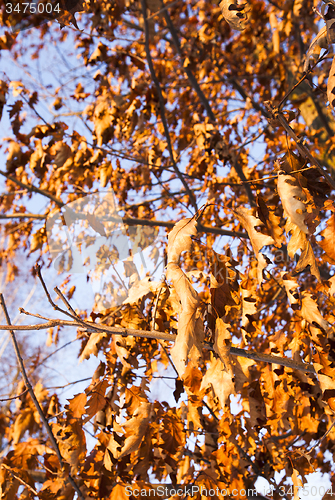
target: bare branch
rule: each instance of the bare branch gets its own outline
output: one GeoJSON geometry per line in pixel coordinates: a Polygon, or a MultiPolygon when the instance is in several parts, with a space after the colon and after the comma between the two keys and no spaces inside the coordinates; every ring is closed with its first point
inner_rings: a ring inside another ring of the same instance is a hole
{"type": "MultiPolygon", "coordinates": [[[[197,94],[207,113],[210,119],[214,122],[216,121],[216,118],[207,99],[201,89],[196,79],[191,70],[188,66],[184,64],[185,59],[183,54],[178,36],[171,19],[166,7],[163,14],[167,25],[171,34],[174,44],[181,59],[183,64],[183,68],[193,88],[197,94]]],[[[164,5],[163,0],[161,0],[161,4],[164,5]]]]}
{"type": "Polygon", "coordinates": [[[272,115],[275,120],[277,120],[291,138],[294,140],[301,155],[317,168],[320,173],[326,180],[331,187],[335,190],[335,182],[330,176],[322,167],[319,163],[313,156],[310,152],[307,146],[303,144],[302,140],[298,138],[294,131],[280,111],[275,107],[274,107],[270,101],[266,101],[264,104],[272,115]]]}
{"type": "Polygon", "coordinates": [[[148,25],[147,16],[146,0],[141,0],[143,19],[144,17],[145,39],[145,47],[147,59],[152,79],[155,85],[157,91],[160,107],[161,117],[166,138],[169,153],[173,168],[176,174],[182,183],[189,197],[191,203],[195,211],[197,211],[197,205],[196,200],[193,193],[190,189],[188,185],[178,167],[175,160],[172,148],[171,139],[166,120],[164,99],[162,93],[159,80],[156,75],[151,56],[150,52],[149,29],[148,25]]]}
{"type": "Polygon", "coordinates": [[[6,469],[10,474],[20,482],[33,493],[34,493],[34,495],[38,496],[38,492],[31,486],[18,476],[10,467],[3,463],[0,466],[6,469]]]}
{"type": "MultiPolygon", "coordinates": [[[[9,329],[13,344],[20,370],[24,380],[25,384],[35,406],[46,430],[52,444],[54,448],[61,467],[64,471],[65,465],[62,457],[56,440],[53,434],[50,426],[46,419],[42,409],[36,397],[33,389],[28,378],[16,339],[14,331],[11,326],[11,323],[3,295],[0,293],[0,304],[4,313],[9,329]]],[[[84,500],[84,497],[78,486],[70,474],[68,474],[69,481],[74,489],[78,495],[78,497],[84,500]]]]}
{"type": "MultiPolygon", "coordinates": [[[[51,319],[45,323],[32,325],[18,325],[14,326],[15,330],[20,331],[44,330],[56,326],[69,326],[74,327],[86,332],[106,332],[112,334],[127,336],[130,335],[137,337],[147,338],[170,341],[174,342],[176,338],[176,334],[172,334],[156,331],[149,331],[102,325],[87,321],[77,320],[71,321],[56,319],[51,319]]],[[[230,353],[235,356],[247,358],[257,362],[262,362],[281,365],[292,369],[315,374],[315,370],[313,366],[308,364],[296,362],[288,358],[283,358],[267,354],[263,354],[252,351],[248,351],[237,347],[231,347],[230,353]]],[[[12,328],[7,325],[0,325],[0,330],[9,330],[12,328]]],[[[204,347],[212,351],[213,347],[212,344],[208,343],[204,347]]],[[[27,314],[23,309],[20,309],[21,312],[27,314]]]]}
{"type": "Polygon", "coordinates": [[[0,169],[0,174],[21,187],[26,189],[31,192],[35,192],[42,195],[43,196],[48,198],[58,205],[58,206],[63,207],[64,203],[60,200],[50,193],[46,191],[36,187],[32,185],[25,184],[23,183],[13,176],[8,174],[0,169]]]}

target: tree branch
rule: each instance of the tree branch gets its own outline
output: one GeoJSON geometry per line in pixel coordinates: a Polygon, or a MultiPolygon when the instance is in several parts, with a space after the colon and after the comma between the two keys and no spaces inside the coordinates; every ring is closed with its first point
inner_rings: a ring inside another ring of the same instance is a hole
{"type": "Polygon", "coordinates": [[[193,193],[190,189],[188,185],[178,167],[175,161],[173,152],[172,147],[170,135],[167,124],[166,120],[164,99],[162,93],[159,80],[156,75],[151,56],[150,51],[149,29],[148,24],[146,12],[147,11],[146,4],[146,0],[141,0],[142,12],[144,21],[145,37],[145,47],[146,55],[152,79],[155,85],[157,91],[159,102],[162,122],[167,142],[168,150],[174,171],[182,183],[189,197],[191,203],[195,211],[197,211],[197,207],[196,200],[193,193]]]}
{"type": "MultiPolygon", "coordinates": [[[[176,31],[173,24],[170,16],[167,10],[165,9],[163,15],[173,40],[173,42],[181,59],[183,64],[183,68],[188,78],[191,85],[197,94],[207,113],[210,119],[214,122],[217,120],[212,110],[207,98],[206,98],[190,68],[184,65],[185,58],[182,52],[180,42],[176,31]]],[[[165,7],[163,0],[161,0],[161,4],[165,7]]]]}
{"type": "MultiPolygon", "coordinates": [[[[176,222],[172,221],[161,221],[146,219],[135,218],[125,217],[116,217],[108,216],[105,220],[119,222],[122,220],[123,223],[130,226],[136,225],[156,227],[160,227],[173,228],[176,222]]],[[[247,234],[243,232],[239,231],[235,231],[212,227],[198,224],[198,231],[204,233],[222,235],[247,239],[249,238],[247,234]]],[[[17,217],[22,218],[47,219],[47,215],[32,214],[27,214],[23,213],[18,215],[16,214],[0,215],[0,219],[9,219],[17,217]]],[[[85,218],[85,216],[80,215],[80,218],[85,218]]],[[[272,178],[276,178],[275,176],[272,178]]],[[[105,219],[101,219],[102,221],[105,219]]]]}
{"type": "Polygon", "coordinates": [[[64,206],[64,203],[48,192],[32,185],[25,184],[23,183],[13,176],[8,174],[0,169],[0,174],[21,187],[26,189],[31,192],[35,192],[50,199],[51,200],[59,206],[62,207],[64,206]]]}
{"type": "MultiPolygon", "coordinates": [[[[54,448],[61,467],[64,471],[65,465],[56,440],[53,434],[50,426],[46,419],[42,409],[36,397],[33,389],[28,378],[16,339],[14,331],[12,328],[10,319],[5,302],[4,298],[2,294],[0,294],[0,304],[4,313],[6,320],[9,329],[20,370],[24,380],[25,384],[35,406],[52,444],[54,448]]],[[[81,500],[85,500],[83,495],[81,491],[70,474],[68,474],[69,481],[81,500]]]]}
{"type": "Polygon", "coordinates": [[[322,167],[319,163],[313,156],[306,145],[297,136],[285,118],[279,110],[275,107],[274,107],[270,101],[266,101],[264,104],[272,115],[273,118],[278,121],[290,137],[294,140],[301,155],[317,168],[320,173],[326,180],[329,185],[335,190],[335,182],[330,176],[322,167]]]}
{"type": "MultiPolygon", "coordinates": [[[[158,340],[175,341],[177,335],[164,332],[154,331],[149,331],[102,325],[87,321],[81,321],[75,320],[73,321],[57,319],[51,319],[44,323],[32,325],[14,325],[15,330],[20,331],[44,330],[56,326],[69,326],[74,327],[86,332],[106,332],[112,334],[127,336],[131,335],[136,337],[149,338],[158,340]]],[[[250,359],[256,362],[262,362],[281,365],[293,369],[314,374],[316,373],[313,365],[295,362],[288,358],[282,358],[277,356],[249,351],[235,347],[231,347],[230,353],[234,356],[250,359]]],[[[9,330],[12,328],[7,325],[0,325],[0,330],[9,330]]],[[[212,351],[213,347],[212,344],[208,343],[204,347],[212,351]]],[[[20,312],[24,314],[31,315],[21,307],[20,312]]]]}

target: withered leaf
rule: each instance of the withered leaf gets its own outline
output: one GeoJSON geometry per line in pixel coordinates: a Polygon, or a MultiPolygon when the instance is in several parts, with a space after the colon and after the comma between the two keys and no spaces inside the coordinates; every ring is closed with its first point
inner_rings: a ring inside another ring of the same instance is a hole
{"type": "Polygon", "coordinates": [[[138,407],[131,418],[125,422],[122,426],[126,431],[126,438],[123,446],[120,452],[117,449],[111,450],[115,458],[120,459],[126,455],[130,454],[138,449],[145,434],[147,430],[150,420],[152,412],[152,403],[142,401],[138,407]]]}
{"type": "Polygon", "coordinates": [[[297,179],[293,176],[284,174],[284,171],[279,171],[278,176],[277,189],[283,205],[285,215],[290,217],[291,221],[298,226],[300,230],[309,235],[309,229],[305,223],[306,209],[304,202],[306,199],[306,195],[302,189],[297,183],[297,179]]]}
{"type": "Polygon", "coordinates": [[[334,56],[330,70],[327,85],[327,97],[330,105],[333,110],[335,110],[335,56],[334,56]]]}
{"type": "Polygon", "coordinates": [[[307,72],[311,64],[315,64],[315,63],[319,57],[322,48],[328,48],[327,31],[327,26],[323,26],[317,35],[312,41],[307,52],[304,67],[304,72],[307,72]]]}
{"type": "Polygon", "coordinates": [[[97,356],[99,351],[98,346],[98,344],[108,335],[104,332],[92,332],[90,335],[89,339],[83,350],[79,359],[80,363],[84,360],[89,358],[92,354],[96,356],[97,356]]]}
{"type": "Polygon", "coordinates": [[[246,29],[249,17],[250,7],[248,3],[249,2],[239,3],[239,0],[221,0],[219,4],[224,18],[229,24],[232,28],[237,30],[242,31],[246,29]]]}
{"type": "Polygon", "coordinates": [[[320,234],[324,238],[318,243],[320,247],[324,250],[330,260],[332,264],[335,264],[335,214],[332,214],[330,218],[326,221],[326,227],[320,234]]]}
{"type": "Polygon", "coordinates": [[[192,245],[192,241],[191,237],[197,235],[197,221],[195,217],[191,218],[183,219],[177,223],[176,223],[172,230],[169,234],[168,239],[168,262],[177,264],[180,256],[183,251],[189,251],[192,245]]]}
{"type": "Polygon", "coordinates": [[[215,394],[218,398],[222,409],[228,404],[229,396],[235,392],[235,388],[233,378],[233,374],[231,370],[227,371],[225,366],[222,362],[220,358],[213,357],[212,355],[209,368],[206,371],[201,383],[200,391],[205,390],[211,386],[215,394]]]}
{"type": "Polygon", "coordinates": [[[202,355],[202,345],[204,336],[202,320],[197,318],[196,314],[199,301],[198,294],[194,289],[186,276],[176,263],[169,263],[167,267],[167,279],[171,280],[180,301],[181,305],[178,324],[178,333],[177,338],[171,352],[171,356],[181,378],[183,375],[189,360],[193,363],[197,364],[202,355]]]}

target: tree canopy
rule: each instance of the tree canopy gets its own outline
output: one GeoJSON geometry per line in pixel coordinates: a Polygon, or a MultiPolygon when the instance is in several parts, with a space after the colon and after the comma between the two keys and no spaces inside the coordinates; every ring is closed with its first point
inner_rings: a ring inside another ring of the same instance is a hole
{"type": "MultiPolygon", "coordinates": [[[[1,454],[0,483],[1,499],[58,500],[158,497],[157,483],[170,484],[162,498],[180,498],[177,488],[191,486],[193,498],[253,498],[260,476],[270,485],[264,497],[298,499],[300,495],[314,496],[305,483],[313,470],[327,475],[333,486],[316,491],[325,500],[334,497],[335,323],[335,159],[334,155],[335,59],[333,55],[335,0],[221,0],[220,4],[198,0],[64,0],[35,3],[7,0],[0,5],[0,114],[2,118],[0,224],[2,243],[1,266],[7,284],[0,295],[3,338],[11,338],[15,354],[3,375],[0,403],[1,454]],[[83,391],[64,401],[61,388],[47,389],[43,360],[78,339],[78,361],[96,360],[83,391]],[[7,301],[14,288],[20,288],[30,274],[41,294],[38,313],[21,309],[21,323],[10,327],[14,311],[7,301]],[[88,305],[86,286],[75,284],[78,271],[91,282],[96,296],[88,305]],[[153,389],[155,380],[169,381],[158,396],[153,389]],[[39,346],[31,343],[23,332],[37,332],[39,346]],[[57,271],[57,286],[52,292],[49,285],[57,271]]],[[[11,357],[7,346],[1,355],[11,357]]]]}

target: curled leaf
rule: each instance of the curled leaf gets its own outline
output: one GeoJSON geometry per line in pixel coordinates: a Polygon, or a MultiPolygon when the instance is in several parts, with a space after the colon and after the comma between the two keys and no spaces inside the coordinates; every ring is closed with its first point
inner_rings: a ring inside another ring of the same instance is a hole
{"type": "Polygon", "coordinates": [[[298,228],[306,234],[309,234],[309,230],[305,222],[306,212],[306,208],[304,202],[306,200],[306,196],[302,188],[298,185],[295,177],[290,175],[286,175],[284,171],[280,171],[278,174],[277,190],[282,202],[285,213],[298,228]]]}
{"type": "Polygon", "coordinates": [[[248,15],[250,11],[250,5],[246,2],[239,4],[237,0],[221,0],[219,4],[224,18],[232,28],[241,31],[245,30],[247,26],[248,19],[248,15]]]}
{"type": "Polygon", "coordinates": [[[334,56],[332,63],[327,84],[327,97],[330,105],[333,110],[335,110],[335,58],[334,56]]]}
{"type": "Polygon", "coordinates": [[[188,279],[179,266],[173,263],[169,263],[167,267],[167,279],[171,280],[173,284],[181,304],[178,325],[178,334],[174,345],[171,351],[171,356],[181,378],[184,373],[189,360],[196,365],[199,359],[202,355],[202,344],[204,336],[202,320],[196,316],[196,313],[199,301],[198,294],[194,289],[188,279]]]}
{"type": "Polygon", "coordinates": [[[327,32],[327,28],[328,27],[324,26],[317,35],[312,41],[307,52],[306,57],[305,63],[303,68],[304,72],[307,72],[310,66],[310,62],[315,63],[318,59],[322,48],[328,48],[327,32]]]}
{"type": "Polygon", "coordinates": [[[192,241],[191,237],[197,235],[197,221],[195,217],[183,219],[177,223],[175,225],[172,230],[169,234],[168,239],[168,262],[178,263],[180,255],[184,251],[188,251],[191,249],[192,241]]]}

